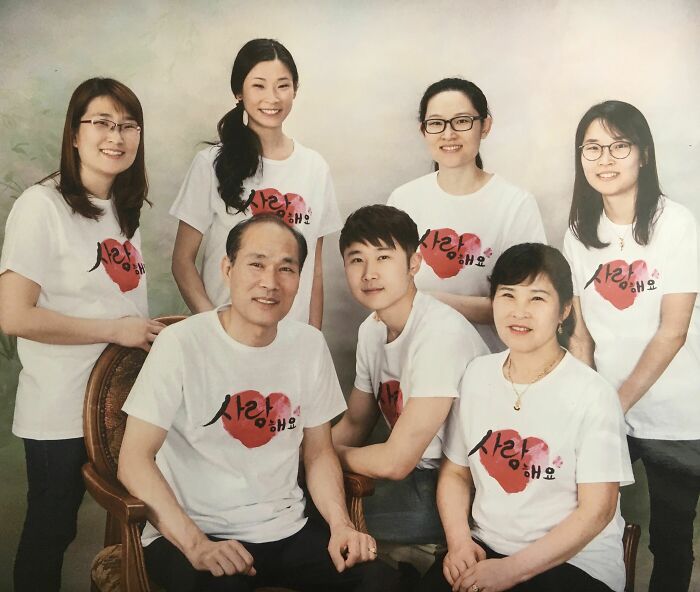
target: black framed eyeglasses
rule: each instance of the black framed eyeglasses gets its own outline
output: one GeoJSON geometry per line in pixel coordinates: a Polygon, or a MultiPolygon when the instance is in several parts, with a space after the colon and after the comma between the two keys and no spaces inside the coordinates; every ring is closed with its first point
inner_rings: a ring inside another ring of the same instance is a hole
{"type": "Polygon", "coordinates": [[[130,121],[122,123],[117,123],[111,120],[104,118],[91,118],[93,119],[80,120],[80,124],[89,123],[98,131],[102,133],[112,132],[116,129],[125,137],[134,137],[141,133],[141,126],[134,122],[130,121]]]}
{"type": "Polygon", "coordinates": [[[439,118],[433,118],[427,119],[422,122],[423,130],[429,134],[438,134],[443,132],[446,128],[447,124],[456,132],[468,131],[472,129],[474,121],[486,120],[486,116],[482,116],[460,115],[447,120],[439,118]]]}
{"type": "Polygon", "coordinates": [[[586,143],[578,147],[583,157],[589,161],[596,161],[602,156],[605,148],[607,148],[611,156],[616,159],[623,159],[629,156],[631,152],[632,143],[627,141],[617,141],[607,145],[603,145],[593,142],[586,143]]]}

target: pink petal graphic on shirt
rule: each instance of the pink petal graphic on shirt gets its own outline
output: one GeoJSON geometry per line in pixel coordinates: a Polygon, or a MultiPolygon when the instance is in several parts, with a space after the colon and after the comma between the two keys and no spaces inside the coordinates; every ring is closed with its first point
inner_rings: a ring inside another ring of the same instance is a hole
{"type": "Polygon", "coordinates": [[[278,215],[287,225],[291,226],[310,223],[311,209],[307,207],[306,203],[302,196],[292,193],[283,194],[275,188],[268,188],[252,191],[246,205],[250,205],[252,216],[267,214],[278,215]]]}
{"type": "MultiPolygon", "coordinates": [[[[285,394],[276,392],[263,397],[261,393],[255,390],[246,390],[231,396],[222,413],[223,427],[231,436],[238,440],[247,448],[256,448],[266,444],[281,432],[290,428],[290,415],[291,405],[289,399],[285,394]]],[[[291,417],[291,424],[297,423],[291,417]]]]}
{"type": "Polygon", "coordinates": [[[464,267],[476,264],[483,267],[483,260],[480,265],[477,258],[481,256],[481,240],[477,235],[469,233],[458,235],[456,231],[450,228],[428,229],[420,240],[420,251],[425,261],[433,270],[438,277],[444,279],[456,276],[464,267]]]}
{"type": "Polygon", "coordinates": [[[646,262],[642,260],[637,260],[630,263],[618,259],[600,265],[587,283],[586,287],[593,283],[596,291],[606,300],[619,310],[623,310],[632,306],[639,294],[644,291],[649,275],[646,262]]]}
{"type": "Polygon", "coordinates": [[[90,272],[96,269],[101,263],[110,279],[119,286],[121,293],[129,292],[138,286],[141,278],[146,272],[142,256],[136,247],[128,240],[122,243],[114,238],[107,238],[97,244],[97,259],[90,272]]]}

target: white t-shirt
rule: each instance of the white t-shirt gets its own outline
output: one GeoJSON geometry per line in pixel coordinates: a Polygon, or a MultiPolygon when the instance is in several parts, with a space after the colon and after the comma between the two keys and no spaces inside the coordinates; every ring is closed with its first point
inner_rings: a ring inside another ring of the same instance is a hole
{"type": "MultiPolygon", "coordinates": [[[[470,468],[476,489],[472,507],[473,535],[500,554],[511,555],[541,538],[571,514],[578,506],[577,483],[619,482],[625,486],[633,481],[621,407],[614,389],[594,371],[568,354],[551,373],[529,387],[523,397],[521,411],[514,411],[515,395],[512,386],[503,376],[502,367],[508,351],[476,359],[469,366],[462,381],[461,396],[449,417],[445,454],[452,462],[470,468]]],[[[625,583],[622,542],[624,524],[618,505],[614,519],[585,548],[568,561],[616,591],[623,591],[625,583]]],[[[521,392],[526,385],[516,385],[521,392]]]]}
{"type": "MultiPolygon", "coordinates": [[[[57,189],[54,180],[48,180],[44,184],[31,186],[17,199],[8,217],[0,267],[0,274],[10,269],[41,286],[36,306],[74,317],[96,319],[113,319],[126,316],[148,317],[146,270],[141,253],[141,241],[138,229],[130,240],[122,235],[111,201],[91,198],[91,203],[101,208],[104,213],[98,221],[74,213],[57,189]]],[[[83,437],[82,413],[86,384],[93,365],[107,344],[71,345],[52,345],[20,338],[16,342],[23,369],[20,373],[14,413],[13,433],[19,437],[43,440],[83,437]]]]}
{"type": "MultiPolygon", "coordinates": [[[[274,341],[266,347],[249,347],[238,342],[226,334],[215,310],[195,315],[167,328],[157,338],[123,408],[127,413],[169,431],[156,457],[156,463],[183,509],[205,534],[257,543],[282,539],[295,533],[305,525],[303,493],[297,482],[299,451],[304,429],[321,425],[341,413],[346,407],[327,345],[321,333],[311,326],[295,321],[281,321],[274,341]]],[[[153,525],[147,524],[142,537],[142,544],[146,545],[159,536],[153,525]]]]}
{"type": "MultiPolygon", "coordinates": [[[[415,222],[422,238],[420,248],[424,261],[416,277],[417,289],[427,292],[439,291],[468,296],[489,296],[488,278],[499,255],[511,246],[525,242],[546,242],[542,221],[534,196],[495,175],[480,189],[472,194],[457,196],[448,194],[439,186],[436,172],[416,179],[396,189],[389,198],[388,204],[407,212],[415,222]]],[[[476,325],[477,329],[492,351],[502,350],[503,346],[492,325],[476,325]]]]}
{"type": "Polygon", "coordinates": [[[287,318],[308,322],[317,239],[340,229],[342,225],[328,165],[319,154],[295,141],[293,154],[283,161],[262,158],[262,174],[244,180],[242,201],[252,200],[244,213],[236,212],[232,207],[229,213],[219,193],[214,164],[220,146],[212,146],[197,153],[170,211],[171,215],[186,223],[205,235],[201,274],[207,295],[215,306],[229,302],[229,290],[221,275],[220,264],[225,254],[225,244],[230,229],[243,219],[260,214],[277,214],[303,234],[307,242],[308,254],[301,276],[298,294],[287,318]]]}
{"type": "MultiPolygon", "coordinates": [[[[388,427],[392,429],[410,398],[429,397],[458,397],[460,380],[468,363],[476,356],[488,353],[488,349],[474,327],[458,312],[428,295],[417,292],[410,315],[402,332],[393,342],[387,344],[387,326],[372,313],[361,325],[358,332],[355,387],[364,392],[374,394],[388,427]]],[[[444,427],[443,425],[425,450],[419,463],[418,468],[438,468],[441,456],[444,427]]]]}
{"type": "MultiPolygon", "coordinates": [[[[597,370],[617,389],[631,373],[659,326],[663,294],[698,292],[698,254],[696,223],[692,213],[685,207],[664,197],[660,203],[661,211],[649,244],[641,247],[633,238],[631,226],[614,225],[603,213],[598,229],[600,239],[611,244],[604,249],[586,248],[568,230],[564,240],[564,252],[571,266],[574,280],[574,292],[580,299],[584,321],[595,343],[595,361],[597,370]],[[620,236],[624,241],[624,250],[619,249],[620,236]]],[[[675,356],[665,371],[648,391],[626,414],[629,435],[640,438],[677,440],[700,439],[700,364],[698,343],[700,336],[692,323],[686,343],[675,356]]]]}

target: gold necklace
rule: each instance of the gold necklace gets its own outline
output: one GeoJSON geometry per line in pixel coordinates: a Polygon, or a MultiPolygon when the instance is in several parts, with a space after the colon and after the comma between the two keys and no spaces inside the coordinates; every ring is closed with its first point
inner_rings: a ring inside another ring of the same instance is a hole
{"type": "Polygon", "coordinates": [[[512,378],[511,370],[512,368],[512,361],[509,353],[506,368],[507,377],[516,396],[516,400],[513,407],[515,411],[521,410],[521,399],[530,387],[548,374],[564,356],[558,354],[556,358],[541,371],[532,382],[528,383],[521,393],[518,391],[512,378]]]}
{"type": "Polygon", "coordinates": [[[625,244],[625,238],[629,230],[628,226],[625,231],[622,235],[618,235],[616,231],[615,234],[617,236],[619,244],[620,250],[621,251],[623,251],[625,244]]]}

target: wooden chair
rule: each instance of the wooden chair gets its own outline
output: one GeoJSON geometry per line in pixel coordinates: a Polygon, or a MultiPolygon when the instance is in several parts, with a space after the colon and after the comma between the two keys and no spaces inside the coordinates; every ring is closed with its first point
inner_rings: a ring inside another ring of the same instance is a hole
{"type": "MultiPolygon", "coordinates": [[[[129,494],[117,478],[117,464],[127,416],[121,409],[146,357],[145,351],[110,344],[96,362],[88,382],[84,407],[84,429],[88,460],[82,470],[87,490],[107,512],[104,542],[104,547],[94,559],[91,569],[91,592],[157,592],[161,589],[148,580],[140,538],[141,528],[146,519],[146,507],[142,501],[129,494]]],[[[366,533],[362,502],[362,498],[374,492],[373,480],[360,475],[345,474],[346,495],[351,519],[357,528],[366,533]]],[[[157,319],[169,326],[185,317],[165,317],[157,319]]]]}
{"type": "Polygon", "coordinates": [[[641,533],[641,529],[639,525],[632,523],[626,523],[623,536],[623,553],[626,575],[626,579],[625,592],[634,592],[635,586],[635,577],[637,550],[641,533]]]}

